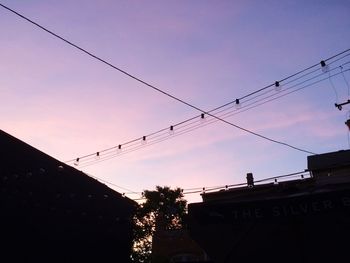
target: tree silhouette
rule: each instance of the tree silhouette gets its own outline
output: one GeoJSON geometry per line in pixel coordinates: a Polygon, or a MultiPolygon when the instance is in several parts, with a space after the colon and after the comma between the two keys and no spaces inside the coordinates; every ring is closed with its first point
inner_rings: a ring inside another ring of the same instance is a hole
{"type": "Polygon", "coordinates": [[[162,226],[165,230],[180,229],[184,227],[184,217],[187,211],[186,210],[187,201],[183,198],[183,194],[180,188],[171,189],[167,187],[156,186],[156,191],[144,191],[145,202],[139,205],[139,206],[134,217],[134,242],[132,256],[133,263],[134,262],[146,263],[151,262],[152,244],[152,237],[156,230],[156,224],[161,222],[162,226]]]}

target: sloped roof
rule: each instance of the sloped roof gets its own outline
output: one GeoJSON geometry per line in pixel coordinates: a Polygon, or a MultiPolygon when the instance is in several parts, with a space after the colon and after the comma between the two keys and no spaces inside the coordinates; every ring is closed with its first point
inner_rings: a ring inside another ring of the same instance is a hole
{"type": "MultiPolygon", "coordinates": [[[[112,255],[119,255],[119,259],[125,258],[123,262],[128,262],[132,236],[131,219],[136,203],[80,171],[59,161],[35,148],[0,130],[0,155],[1,159],[0,172],[0,189],[1,211],[0,227],[3,240],[10,244],[8,248],[16,247],[22,250],[28,248],[27,252],[35,258],[40,254],[33,252],[33,246],[45,247],[45,251],[58,252],[52,247],[59,246],[61,255],[75,254],[80,260],[85,258],[89,259],[98,255],[99,259],[112,255]]],[[[46,254],[41,251],[41,255],[46,254]]]]}

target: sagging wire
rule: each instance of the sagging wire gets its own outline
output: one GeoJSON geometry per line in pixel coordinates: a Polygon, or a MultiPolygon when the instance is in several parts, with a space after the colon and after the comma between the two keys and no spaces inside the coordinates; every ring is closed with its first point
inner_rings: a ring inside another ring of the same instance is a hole
{"type": "MultiPolygon", "coordinates": [[[[147,145],[142,145],[137,141],[125,148],[127,149],[122,152],[109,154],[103,159],[97,161],[93,159],[92,161],[84,164],[81,168],[88,166],[98,163],[102,161],[111,159],[119,155],[123,155],[137,150],[142,148],[146,146],[150,146],[157,143],[164,141],[192,131],[197,129],[217,122],[219,120],[213,119],[209,119],[204,123],[198,123],[198,121],[193,121],[185,125],[184,127],[190,127],[185,129],[181,128],[180,130],[175,133],[171,135],[169,133],[156,135],[155,137],[150,139],[147,145]],[[154,138],[158,138],[158,140],[154,140],[154,138]],[[136,149],[132,147],[137,146],[136,149]]],[[[257,107],[277,99],[306,88],[326,80],[330,77],[326,77],[307,84],[295,90],[287,91],[293,88],[297,87],[302,84],[311,80],[304,81],[296,84],[283,90],[284,94],[283,93],[271,98],[271,96],[261,99],[250,104],[246,104],[238,111],[235,109],[225,113],[222,113],[226,110],[219,111],[219,116],[222,118],[227,118],[232,116],[246,111],[257,107]],[[258,102],[261,103],[254,104],[258,102]]],[[[329,75],[331,78],[340,74],[340,72],[329,75]]],[[[345,72],[349,71],[350,69],[347,69],[342,71],[345,72]]],[[[329,71],[337,70],[334,68],[329,71]]],[[[315,77],[311,78],[315,80],[315,77]]],[[[343,65],[350,63],[348,62],[343,65]]]]}
{"type": "MultiPolygon", "coordinates": [[[[208,112],[211,114],[218,110],[228,106],[231,108],[235,105],[240,104],[240,109],[242,108],[241,103],[245,103],[249,101],[265,95],[273,91],[274,90],[270,89],[262,93],[247,99],[247,95],[216,108],[208,112]]],[[[292,75],[297,77],[294,79],[290,79],[290,77],[284,79],[280,81],[276,81],[273,86],[277,87],[276,86],[277,82],[281,88],[282,84],[284,88],[288,84],[300,79],[306,76],[314,73],[318,71],[318,69],[313,69],[312,71],[301,75],[301,76],[297,76],[297,74],[292,75]],[[289,81],[284,84],[280,82],[287,80],[289,81]]],[[[330,65],[335,63],[341,60],[350,55],[350,54],[345,54],[348,52],[343,52],[330,58],[325,60],[330,65]],[[329,61],[330,59],[334,59],[334,61],[329,61]],[[341,57],[337,57],[341,55],[341,57]]],[[[175,128],[189,121],[191,121],[197,118],[196,116],[189,119],[176,124],[171,126],[169,133],[174,133],[175,128]]],[[[168,127],[156,132],[147,135],[147,137],[161,132],[168,130],[168,127]]],[[[80,160],[87,157],[95,155],[94,154],[90,154],[75,159],[72,161],[80,160]]],[[[116,146],[100,151],[100,154],[110,150],[115,150],[116,146]]],[[[124,143],[123,146],[127,144],[139,141],[143,137],[124,143]]],[[[264,90],[268,87],[271,87],[272,85],[270,85],[259,90],[264,90]]],[[[250,94],[253,95],[257,94],[257,91],[250,94]]],[[[330,71],[332,70],[328,70],[330,79],[330,71]]],[[[119,151],[122,145],[119,145],[119,151]]],[[[301,73],[305,73],[304,69],[301,73]]],[[[204,112],[200,115],[203,116],[204,112]]],[[[310,69],[315,66],[311,66],[310,69]]],[[[71,162],[72,160],[65,162],[71,162]]],[[[322,63],[321,67],[324,64],[322,63]]],[[[207,116],[211,117],[210,115],[207,116]]]]}
{"type": "Polygon", "coordinates": [[[350,99],[350,86],[346,77],[343,70],[343,66],[340,66],[341,71],[342,75],[343,78],[348,90],[348,99],[350,99]]]}
{"type": "MultiPolygon", "coordinates": [[[[304,180],[310,178],[311,178],[310,172],[306,170],[305,171],[295,172],[293,173],[276,176],[271,177],[258,180],[254,181],[255,185],[260,185],[265,184],[269,182],[275,184],[275,185],[281,183],[291,181],[292,179],[297,180],[304,180]]],[[[198,187],[183,189],[181,191],[183,195],[202,194],[206,194],[214,192],[227,191],[233,190],[241,187],[245,187],[247,186],[247,182],[243,182],[245,183],[238,183],[234,184],[217,186],[210,187],[204,186],[206,187],[198,187]]],[[[135,200],[145,200],[145,196],[141,196],[143,197],[136,199],[132,199],[135,200]]]]}

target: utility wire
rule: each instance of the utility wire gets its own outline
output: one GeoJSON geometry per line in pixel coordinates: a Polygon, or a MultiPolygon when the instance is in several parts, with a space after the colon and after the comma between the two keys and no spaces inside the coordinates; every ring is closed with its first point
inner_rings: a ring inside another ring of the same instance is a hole
{"type": "Polygon", "coordinates": [[[92,175],[87,173],[84,174],[86,174],[90,177],[95,179],[96,180],[103,182],[116,187],[125,191],[128,191],[128,193],[136,194],[140,194],[139,193],[129,189],[115,184],[106,180],[92,175]]]}
{"type": "MultiPolygon", "coordinates": [[[[247,185],[246,181],[245,183],[239,183],[235,184],[218,186],[212,187],[200,187],[196,188],[186,189],[183,190],[183,194],[204,193],[220,190],[228,190],[242,186],[246,186],[247,185]]],[[[307,172],[303,171],[302,172],[298,172],[282,175],[266,178],[258,180],[255,180],[254,183],[263,183],[269,181],[274,181],[278,179],[286,178],[297,177],[305,178],[304,174],[307,174],[307,172]]]]}
{"type": "MultiPolygon", "coordinates": [[[[104,156],[96,160],[94,156],[89,159],[85,159],[81,164],[79,164],[81,168],[96,164],[119,156],[133,152],[141,149],[176,137],[186,133],[191,132],[199,128],[209,125],[218,121],[217,119],[213,119],[202,123],[196,124],[195,126],[191,126],[185,129],[180,131],[173,134],[161,134],[148,140],[147,144],[140,144],[140,141],[127,146],[122,152],[112,152],[108,153],[104,156]],[[160,139],[153,140],[158,137],[160,139]]],[[[231,111],[223,114],[221,117],[227,118],[232,116],[260,106],[277,99],[286,96],[290,94],[312,86],[328,79],[326,76],[325,78],[318,80],[303,86],[295,90],[289,91],[289,92],[270,99],[264,101],[252,106],[248,105],[246,109],[244,108],[237,112],[235,111],[231,111]]],[[[342,73],[337,73],[332,75],[332,77],[340,74],[342,73]]],[[[196,123],[197,122],[193,122],[188,125],[196,123]]],[[[93,155],[96,156],[96,154],[93,155]]]]}
{"type": "MultiPolygon", "coordinates": [[[[230,122],[209,113],[200,108],[181,99],[141,79],[135,76],[105,60],[95,55],[83,48],[62,37],[43,26],[37,23],[23,15],[8,7],[0,3],[0,6],[4,8],[29,22],[57,38],[74,47],[93,58],[120,72],[137,81],[153,89],[154,90],[163,94],[185,105],[219,120],[231,126],[246,132],[252,135],[256,136],[274,143],[282,145],[298,151],[310,154],[315,154],[313,152],[299,148],[287,143],[273,139],[250,130],[230,122]]],[[[281,80],[281,81],[286,80],[292,77],[308,70],[318,65],[319,64],[314,65],[309,67],[281,80]]],[[[272,86],[272,84],[245,96],[246,97],[250,95],[254,94],[267,88],[272,86]]],[[[350,49],[348,49],[326,60],[326,61],[338,55],[342,54],[346,52],[350,49]]]]}
{"type": "MultiPolygon", "coordinates": [[[[206,187],[208,186],[200,187],[196,187],[192,188],[182,189],[182,194],[185,195],[189,195],[201,193],[201,194],[210,193],[215,191],[226,190],[224,191],[230,190],[241,187],[247,186],[246,182],[242,183],[239,183],[226,185],[216,186],[206,187]]],[[[268,182],[280,183],[282,181],[278,182],[279,179],[287,179],[284,181],[291,181],[288,179],[295,178],[304,179],[312,177],[308,171],[299,171],[301,172],[297,172],[276,176],[275,176],[254,181],[255,184],[260,184],[268,182]]],[[[142,200],[146,199],[143,196],[143,192],[136,192],[143,197],[135,199],[132,200],[142,200]]]]}
{"type": "MultiPolygon", "coordinates": [[[[268,102],[287,95],[294,92],[295,91],[293,91],[286,94],[281,95],[276,98],[270,99],[269,101],[261,103],[255,106],[250,107],[246,109],[243,109],[253,104],[255,104],[254,103],[248,104],[243,104],[245,105],[239,112],[235,112],[236,110],[232,111],[228,113],[225,113],[225,115],[220,115],[220,117],[225,117],[225,118],[256,107],[260,105],[262,105],[268,102]],[[233,112],[235,113],[233,114],[229,114],[233,112]]],[[[172,126],[175,127],[179,125],[183,125],[181,127],[180,129],[189,126],[195,123],[197,123],[197,120],[198,116],[196,116],[176,124],[172,126]],[[184,125],[183,124],[187,123],[188,124],[184,125]]],[[[142,140],[142,137],[129,141],[120,145],[123,146],[123,150],[125,147],[131,147],[135,145],[139,145],[140,140],[142,140]]],[[[165,128],[155,132],[151,133],[146,136],[148,138],[155,134],[170,130],[168,129],[170,128],[165,128]]],[[[211,122],[206,122],[203,124],[196,125],[195,129],[199,126],[202,127],[217,121],[218,120],[211,120],[211,122]]],[[[284,90],[283,92],[287,91],[289,89],[299,85],[308,81],[315,78],[313,77],[284,90]]],[[[232,104],[232,102],[225,104],[210,111],[211,112],[220,109],[224,106],[226,106],[232,104]]],[[[109,148],[99,152],[101,153],[107,151],[109,151],[117,148],[117,146],[116,146],[109,148]]],[[[94,153],[81,157],[82,158],[93,157],[97,155],[94,153]]],[[[218,114],[223,112],[233,107],[234,106],[230,106],[228,109],[224,109],[217,112],[214,114],[218,114]]],[[[179,135],[179,132],[176,132],[176,135],[172,134],[168,137],[174,137],[179,135]]],[[[152,139],[162,136],[162,134],[152,137],[152,139]]],[[[66,162],[71,162],[76,160],[74,159],[70,160],[66,162]]],[[[319,75],[323,75],[325,73],[322,73],[316,76],[317,78],[319,75]]],[[[141,146],[137,148],[143,148],[144,146],[141,146]]],[[[123,151],[123,155],[124,154],[128,152],[123,151]]],[[[193,127],[191,127],[191,130],[194,130],[193,127]]],[[[262,100],[260,100],[256,101],[254,102],[258,102],[262,100]]],[[[150,145],[148,142],[146,146],[150,145]]],[[[267,98],[265,98],[261,99],[263,100],[267,98]]],[[[181,134],[183,134],[182,131],[181,134]]],[[[321,80],[322,81],[325,79],[321,80]]],[[[311,83],[314,84],[316,83],[311,83]]]]}
{"type": "Polygon", "coordinates": [[[122,195],[123,197],[127,195],[134,194],[132,195],[137,195],[141,198],[133,199],[131,200],[142,200],[142,194],[138,192],[136,192],[127,188],[117,185],[111,182],[101,178],[94,176],[90,174],[84,173],[87,175],[92,178],[108,185],[110,185],[129,192],[123,192],[122,195]]]}
{"type": "Polygon", "coordinates": [[[104,59],[103,59],[96,55],[77,45],[63,37],[57,34],[52,31],[28,18],[22,14],[0,3],[0,6],[15,14],[25,20],[36,26],[55,37],[61,40],[84,53],[93,58],[118,71],[123,74],[143,84],[158,92],[192,108],[205,113],[204,111],[193,105],[157,87],[126,71],[116,66],[104,59]]]}
{"type": "Polygon", "coordinates": [[[347,96],[348,94],[348,98],[350,98],[350,86],[345,75],[343,70],[343,66],[340,66],[341,70],[342,76],[347,87],[348,92],[347,96]]]}
{"type": "MultiPolygon", "coordinates": [[[[182,189],[182,193],[185,195],[196,193],[200,193],[204,191],[207,192],[213,191],[221,189],[227,189],[225,190],[231,189],[235,187],[246,185],[246,183],[240,183],[238,184],[234,184],[222,186],[200,187],[182,189]]],[[[127,188],[120,186],[109,181],[92,175],[87,173],[83,173],[86,175],[97,180],[116,187],[120,189],[128,191],[123,193],[122,196],[128,195],[132,195],[131,194],[140,196],[140,198],[132,200],[143,200],[144,198],[143,192],[139,192],[131,190],[127,188]]],[[[254,181],[257,183],[263,182],[276,179],[294,176],[303,174],[307,171],[303,172],[300,172],[289,174],[277,176],[254,181]]],[[[42,174],[47,172],[44,169],[42,172],[40,168],[40,171],[29,171],[28,173],[32,174],[36,174],[38,173],[42,174]]],[[[9,176],[11,176],[11,173],[9,173],[9,176]]]]}
{"type": "MultiPolygon", "coordinates": [[[[179,127],[176,133],[170,134],[168,132],[164,133],[165,131],[169,131],[169,127],[161,130],[163,133],[161,133],[148,139],[146,144],[140,144],[140,138],[133,141],[132,139],[133,143],[124,147],[122,152],[117,152],[113,151],[108,153],[104,156],[99,159],[95,159],[96,154],[91,155],[90,158],[82,159],[83,162],[79,164],[81,168],[85,167],[105,161],[126,154],[136,151],[141,149],[176,137],[181,135],[192,131],[205,126],[209,125],[218,121],[217,119],[212,119],[202,123],[198,123],[198,120],[192,121],[183,126],[179,127]]],[[[286,96],[293,93],[312,86],[321,82],[328,80],[329,76],[319,79],[315,78],[317,77],[325,75],[325,73],[321,73],[316,76],[300,82],[290,87],[286,88],[276,96],[271,96],[265,97],[249,104],[247,104],[238,111],[236,110],[232,110],[228,112],[224,112],[231,108],[225,109],[215,113],[222,118],[227,118],[232,116],[249,110],[286,96]],[[312,82],[307,84],[310,80],[315,80],[312,82]],[[306,84],[300,87],[299,87],[301,84],[306,84]],[[296,86],[300,88],[298,88],[293,90],[296,86]]],[[[331,75],[331,78],[343,73],[339,72],[331,75]]],[[[334,68],[329,71],[334,71],[339,68],[334,68]]],[[[350,64],[350,62],[347,62],[342,65],[350,64]]],[[[350,69],[348,69],[342,72],[348,72],[350,69]]],[[[71,162],[75,160],[74,159],[69,161],[71,162]]],[[[198,116],[194,118],[198,118],[198,116]]]]}
{"type": "MultiPolygon", "coordinates": [[[[276,82],[282,82],[294,77],[309,70],[318,66],[319,66],[319,63],[317,63],[315,64],[297,72],[282,79],[276,82]]],[[[241,99],[248,97],[264,90],[274,86],[275,84],[275,83],[266,86],[262,88],[252,92],[240,98],[241,99]]],[[[348,52],[350,49],[347,49],[330,57],[324,60],[326,62],[332,59],[348,52]]]]}

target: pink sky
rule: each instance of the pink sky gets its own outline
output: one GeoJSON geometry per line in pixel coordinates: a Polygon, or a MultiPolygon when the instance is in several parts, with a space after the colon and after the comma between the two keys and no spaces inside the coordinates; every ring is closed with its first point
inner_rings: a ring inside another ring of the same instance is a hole
{"type": "MultiPolygon", "coordinates": [[[[191,1],[2,1],[1,2],[102,58],[148,82],[201,108],[208,110],[263,87],[346,49],[350,48],[350,3],[346,1],[191,1]]],[[[152,90],[80,52],[0,7],[0,117],[1,129],[63,161],[101,150],[137,138],[199,114],[194,110],[152,90]]],[[[306,170],[306,154],[252,136],[225,124],[218,122],[200,129],[158,144],[82,169],[95,176],[137,192],[154,189],[156,185],[187,188],[223,185],[243,182],[247,173],[252,171],[256,179],[306,170]]],[[[319,153],[349,148],[347,130],[344,124],[349,107],[339,112],[334,106],[336,95],[327,81],[227,119],[232,122],[272,138],[319,153]]],[[[347,99],[347,86],[340,75],[333,79],[340,99],[347,99]]],[[[185,196],[190,202],[201,201],[200,195],[185,196]]],[[[350,73],[344,73],[350,83],[350,73]]],[[[113,188],[121,192],[125,190],[113,188]]]]}

